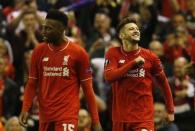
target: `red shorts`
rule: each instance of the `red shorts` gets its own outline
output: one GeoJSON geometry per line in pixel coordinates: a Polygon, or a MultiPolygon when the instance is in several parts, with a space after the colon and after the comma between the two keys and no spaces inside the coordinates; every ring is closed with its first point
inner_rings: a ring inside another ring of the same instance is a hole
{"type": "Polygon", "coordinates": [[[154,131],[154,123],[152,122],[140,122],[134,123],[118,122],[113,122],[112,131],[154,131]]]}
{"type": "Polygon", "coordinates": [[[51,122],[41,123],[40,121],[39,126],[39,131],[77,131],[77,126],[78,122],[76,121],[72,122],[74,121],[66,122],[68,121],[59,121],[55,122],[51,122]]]}

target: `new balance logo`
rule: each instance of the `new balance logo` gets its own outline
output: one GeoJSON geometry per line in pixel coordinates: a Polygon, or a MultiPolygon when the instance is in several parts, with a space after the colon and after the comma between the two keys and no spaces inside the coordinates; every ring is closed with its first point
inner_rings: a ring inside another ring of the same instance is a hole
{"type": "Polygon", "coordinates": [[[47,61],[50,59],[48,57],[44,57],[42,61],[46,62],[47,61]]]}
{"type": "Polygon", "coordinates": [[[118,63],[123,64],[125,63],[125,60],[121,59],[120,59],[118,63]]]}

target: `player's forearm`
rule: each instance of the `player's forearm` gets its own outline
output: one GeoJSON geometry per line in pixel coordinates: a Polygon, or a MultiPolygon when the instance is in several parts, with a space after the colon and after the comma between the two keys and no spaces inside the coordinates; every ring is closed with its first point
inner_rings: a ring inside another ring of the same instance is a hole
{"type": "Polygon", "coordinates": [[[112,82],[118,79],[119,79],[127,73],[136,63],[136,61],[134,60],[132,61],[131,61],[125,65],[119,68],[114,69],[112,70],[108,70],[104,71],[104,76],[105,80],[110,81],[108,82],[112,82]]]}
{"type": "Polygon", "coordinates": [[[82,85],[83,90],[88,106],[90,113],[91,114],[93,123],[99,123],[99,118],[97,108],[96,99],[95,101],[95,96],[92,86],[92,79],[90,79],[86,81],[82,81],[81,85],[82,85]]]}
{"type": "Polygon", "coordinates": [[[164,73],[164,72],[161,73],[156,76],[156,77],[160,86],[161,86],[164,96],[165,100],[168,113],[174,113],[174,108],[173,99],[170,87],[167,79],[164,73]]]}
{"type": "Polygon", "coordinates": [[[25,88],[24,97],[23,101],[22,112],[28,112],[32,104],[33,100],[33,99],[36,95],[36,87],[37,81],[34,79],[29,79],[25,88]]]}

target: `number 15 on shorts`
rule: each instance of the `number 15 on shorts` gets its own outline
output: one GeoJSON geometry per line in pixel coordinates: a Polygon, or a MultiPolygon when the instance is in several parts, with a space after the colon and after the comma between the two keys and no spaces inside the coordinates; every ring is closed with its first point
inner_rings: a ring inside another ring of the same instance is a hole
{"type": "Polygon", "coordinates": [[[72,124],[62,124],[64,130],[62,131],[74,131],[75,126],[72,124]]]}

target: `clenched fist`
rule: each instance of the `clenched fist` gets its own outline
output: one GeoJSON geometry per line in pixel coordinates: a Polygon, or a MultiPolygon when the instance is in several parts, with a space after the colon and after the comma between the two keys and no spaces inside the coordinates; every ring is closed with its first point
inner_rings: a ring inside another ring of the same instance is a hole
{"type": "Polygon", "coordinates": [[[137,65],[141,65],[145,63],[145,59],[143,57],[139,56],[136,58],[135,59],[137,65]]]}

